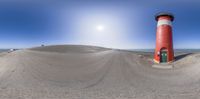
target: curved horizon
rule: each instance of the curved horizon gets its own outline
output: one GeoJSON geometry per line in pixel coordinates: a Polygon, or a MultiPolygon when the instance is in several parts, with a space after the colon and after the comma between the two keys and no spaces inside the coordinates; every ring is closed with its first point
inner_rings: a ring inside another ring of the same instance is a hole
{"type": "Polygon", "coordinates": [[[156,22],[154,16],[157,12],[165,11],[173,13],[175,17],[173,24],[173,41],[175,49],[199,49],[200,37],[198,26],[200,25],[199,18],[200,14],[198,14],[199,10],[199,6],[200,2],[195,0],[189,0],[183,1],[179,0],[175,1],[167,1],[161,2],[156,0],[149,2],[143,1],[131,1],[127,0],[123,1],[122,0],[112,1],[96,1],[88,0],[87,2],[78,0],[74,0],[72,1],[58,1],[46,2],[48,1],[41,2],[37,1],[23,2],[15,1],[11,2],[1,2],[0,11],[0,48],[27,48],[36,46],[45,45],[75,44],[82,45],[89,45],[123,49],[154,49],[155,47],[156,22]]]}

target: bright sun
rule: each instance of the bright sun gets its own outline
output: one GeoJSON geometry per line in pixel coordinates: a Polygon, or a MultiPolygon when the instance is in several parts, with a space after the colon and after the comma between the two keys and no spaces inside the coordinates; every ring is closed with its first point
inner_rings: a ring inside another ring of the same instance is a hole
{"type": "Polygon", "coordinates": [[[102,25],[97,25],[96,28],[98,31],[103,31],[104,30],[104,26],[102,25]]]}

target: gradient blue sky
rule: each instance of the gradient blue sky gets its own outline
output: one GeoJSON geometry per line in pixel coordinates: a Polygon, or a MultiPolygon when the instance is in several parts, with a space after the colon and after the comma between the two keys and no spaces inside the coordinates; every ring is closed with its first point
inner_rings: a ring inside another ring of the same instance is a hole
{"type": "Polygon", "coordinates": [[[13,2],[9,1],[0,1],[0,48],[26,48],[30,47],[39,46],[42,44],[48,45],[57,44],[71,44],[94,45],[114,48],[131,49],[136,49],[155,48],[156,21],[154,19],[154,15],[158,12],[163,11],[172,12],[175,16],[175,20],[173,23],[173,32],[174,48],[200,48],[200,1],[194,0],[175,0],[171,1],[151,0],[83,0],[57,0],[47,1],[17,1],[13,2]],[[95,28],[100,25],[104,27],[104,31],[99,31],[95,28]]]}

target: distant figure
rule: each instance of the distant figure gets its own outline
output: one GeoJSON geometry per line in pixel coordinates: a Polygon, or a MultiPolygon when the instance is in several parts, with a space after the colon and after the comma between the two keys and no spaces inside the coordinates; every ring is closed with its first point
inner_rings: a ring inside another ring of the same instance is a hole
{"type": "Polygon", "coordinates": [[[10,53],[17,50],[18,49],[11,49],[7,52],[10,53]]]}
{"type": "Polygon", "coordinates": [[[41,46],[42,47],[44,47],[43,43],[41,46]]]}

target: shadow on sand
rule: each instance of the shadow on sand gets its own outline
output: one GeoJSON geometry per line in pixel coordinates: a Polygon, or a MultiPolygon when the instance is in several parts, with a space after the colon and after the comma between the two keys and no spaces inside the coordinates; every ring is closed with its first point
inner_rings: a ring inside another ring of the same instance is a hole
{"type": "Polygon", "coordinates": [[[183,54],[175,56],[175,61],[177,61],[189,55],[194,54],[192,53],[185,53],[187,54],[183,54]]]}

